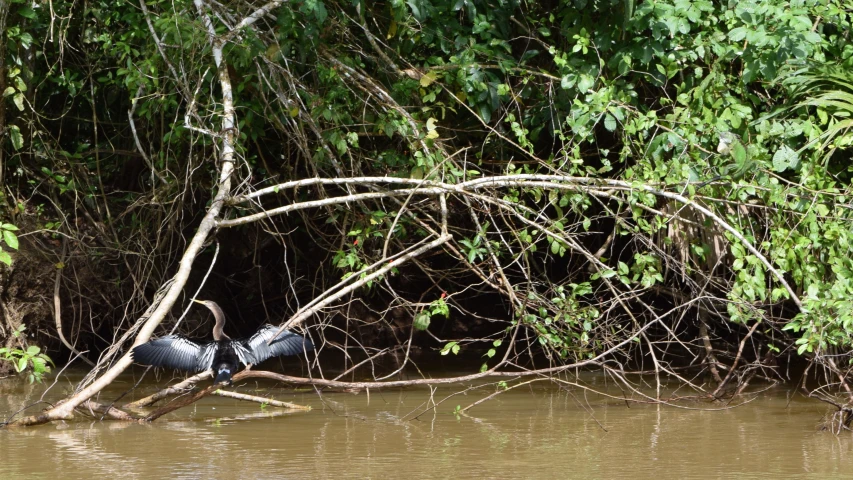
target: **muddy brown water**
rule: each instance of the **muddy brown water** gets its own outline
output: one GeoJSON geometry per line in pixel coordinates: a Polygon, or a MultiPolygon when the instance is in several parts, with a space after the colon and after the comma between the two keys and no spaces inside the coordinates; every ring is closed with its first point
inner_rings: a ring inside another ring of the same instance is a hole
{"type": "MultiPolygon", "coordinates": [[[[827,407],[777,386],[761,394],[751,403],[723,411],[702,410],[708,404],[692,404],[690,409],[623,403],[577,390],[567,391],[543,382],[511,390],[468,411],[470,416],[453,415],[456,405],[464,407],[495,391],[494,385],[444,398],[471,385],[441,386],[433,395],[439,407],[424,411],[431,394],[429,387],[353,393],[327,393],[322,396],[255,381],[241,385],[237,390],[314,407],[310,412],[294,412],[221,397],[210,397],[148,425],[85,419],[36,427],[0,430],[0,479],[201,478],[256,479],[279,478],[586,478],[851,478],[853,474],[853,438],[848,434],[836,436],[816,428],[827,407]]],[[[28,386],[16,379],[0,380],[0,416],[4,417],[41,397],[45,386],[28,386]]],[[[136,381],[128,373],[101,395],[101,401],[112,400],[136,381]]],[[[80,377],[63,378],[44,399],[55,400],[80,377]]],[[[135,393],[139,398],[166,384],[146,380],[135,393]]],[[[591,375],[585,380],[599,388],[617,390],[591,375]]]]}

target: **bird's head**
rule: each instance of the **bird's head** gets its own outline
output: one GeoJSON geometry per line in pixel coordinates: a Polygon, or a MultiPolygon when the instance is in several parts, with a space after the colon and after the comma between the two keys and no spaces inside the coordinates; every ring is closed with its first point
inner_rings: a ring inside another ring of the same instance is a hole
{"type": "Polygon", "coordinates": [[[221,308],[214,301],[206,300],[200,300],[192,299],[196,303],[200,303],[209,309],[213,314],[216,320],[213,330],[213,336],[215,340],[228,339],[227,335],[224,334],[223,330],[225,323],[225,316],[221,308]]]}
{"type": "Polygon", "coordinates": [[[202,304],[215,314],[221,314],[222,310],[221,309],[216,302],[209,300],[201,300],[193,299],[192,301],[196,303],[202,304]]]}

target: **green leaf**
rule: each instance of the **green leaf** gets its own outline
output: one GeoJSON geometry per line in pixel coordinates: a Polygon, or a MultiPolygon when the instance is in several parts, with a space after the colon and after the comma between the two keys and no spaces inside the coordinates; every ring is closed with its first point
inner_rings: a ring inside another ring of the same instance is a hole
{"type": "Polygon", "coordinates": [[[18,10],[18,14],[21,16],[31,20],[35,19],[37,16],[36,12],[30,7],[28,6],[24,6],[26,7],[23,7],[18,10]]]}
{"type": "Polygon", "coordinates": [[[0,224],[0,229],[12,231],[18,231],[19,229],[18,227],[12,224],[5,223],[1,225],[0,224]]]}
{"type": "Polygon", "coordinates": [[[740,42],[746,38],[747,31],[747,27],[740,27],[732,29],[729,33],[729,38],[734,42],[740,42]]]}
{"type": "Polygon", "coordinates": [[[18,373],[22,372],[26,369],[27,363],[27,357],[23,357],[18,360],[18,361],[16,365],[16,369],[18,373]]]}
{"type": "Polygon", "coordinates": [[[36,355],[40,352],[40,348],[37,346],[32,345],[34,346],[29,346],[26,351],[27,354],[31,356],[35,356],[36,355]]]}
{"type": "Polygon", "coordinates": [[[550,250],[552,254],[557,255],[559,252],[560,246],[559,242],[555,241],[551,242],[550,250]]]}
{"type": "Polygon", "coordinates": [[[481,103],[479,106],[479,112],[482,118],[484,123],[488,123],[491,121],[491,117],[492,113],[489,105],[485,103],[481,103]]]}
{"type": "Polygon", "coordinates": [[[618,273],[617,272],[611,269],[607,269],[609,270],[605,270],[601,271],[599,277],[605,279],[610,278],[616,275],[618,273]]]}
{"type": "Polygon", "coordinates": [[[774,171],[778,172],[782,172],[788,169],[796,169],[800,162],[799,156],[796,151],[784,144],[774,155],[772,161],[774,171]]]}
{"type": "Polygon", "coordinates": [[[618,71],[619,75],[626,75],[630,72],[632,65],[632,57],[628,55],[623,55],[620,60],[618,64],[618,71]]]}
{"type": "Polygon", "coordinates": [[[584,93],[591,89],[594,86],[595,80],[592,76],[582,74],[579,79],[577,87],[580,92],[584,93]]]}
{"type": "Polygon", "coordinates": [[[20,35],[19,40],[21,44],[21,46],[25,49],[29,49],[33,41],[33,38],[31,34],[27,33],[24,33],[20,35]]]}
{"type": "Polygon", "coordinates": [[[2,95],[4,98],[14,94],[16,91],[14,87],[8,86],[4,91],[2,95]]]}
{"type": "Polygon", "coordinates": [[[5,243],[11,248],[17,250],[19,246],[18,239],[15,234],[8,230],[3,230],[2,232],[5,243]]]}
{"type": "Polygon", "coordinates": [[[410,8],[415,19],[420,22],[424,20],[424,18],[418,6],[417,2],[413,1],[414,0],[410,0],[406,3],[410,8]]]}
{"type": "Polygon", "coordinates": [[[420,312],[415,318],[413,324],[414,328],[419,331],[425,331],[429,326],[431,322],[431,317],[429,313],[425,312],[420,312]]]}
{"type": "Polygon", "coordinates": [[[4,263],[8,266],[12,264],[12,259],[11,257],[7,252],[0,250],[0,262],[4,263]]]}
{"type": "MultiPolygon", "coordinates": [[[[38,358],[43,359],[44,361],[53,365],[53,362],[51,358],[50,360],[50,357],[43,353],[42,353],[38,355],[38,358]]],[[[47,371],[50,371],[49,367],[48,366],[47,371]]]]}
{"type": "Polygon", "coordinates": [[[732,146],[731,154],[735,161],[739,165],[744,165],[746,161],[747,155],[746,149],[741,142],[736,140],[732,146]]]}
{"type": "Polygon", "coordinates": [[[22,78],[19,76],[14,78],[14,83],[16,88],[22,92],[24,92],[27,90],[27,86],[24,82],[22,78]]]}
{"type": "Polygon", "coordinates": [[[13,125],[9,127],[10,136],[14,150],[20,150],[23,146],[23,137],[18,126],[13,125]]]}

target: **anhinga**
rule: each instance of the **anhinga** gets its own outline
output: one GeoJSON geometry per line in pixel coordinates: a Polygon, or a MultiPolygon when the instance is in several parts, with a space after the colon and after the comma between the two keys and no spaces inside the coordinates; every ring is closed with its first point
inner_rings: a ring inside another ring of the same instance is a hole
{"type": "Polygon", "coordinates": [[[232,375],[236,372],[239,363],[246,365],[255,365],[271,357],[294,355],[307,351],[313,350],[314,346],[309,339],[284,329],[271,343],[270,341],[280,328],[267,324],[249,338],[233,340],[223,333],[225,318],[223,311],[215,302],[194,300],[210,309],[216,320],[213,330],[213,342],[201,345],[181,336],[169,335],[151,340],[134,348],[132,354],[134,361],[141,364],[159,367],[167,367],[192,372],[200,372],[212,369],[217,384],[221,382],[230,383],[232,375]]]}

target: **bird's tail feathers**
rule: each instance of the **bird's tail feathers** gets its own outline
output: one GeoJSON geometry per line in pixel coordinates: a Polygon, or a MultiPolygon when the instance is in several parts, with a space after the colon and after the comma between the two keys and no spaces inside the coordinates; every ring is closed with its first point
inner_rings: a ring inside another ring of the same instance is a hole
{"type": "Polygon", "coordinates": [[[224,364],[216,367],[215,370],[215,378],[214,383],[216,384],[225,383],[230,385],[232,376],[232,370],[230,366],[224,364]]]}

